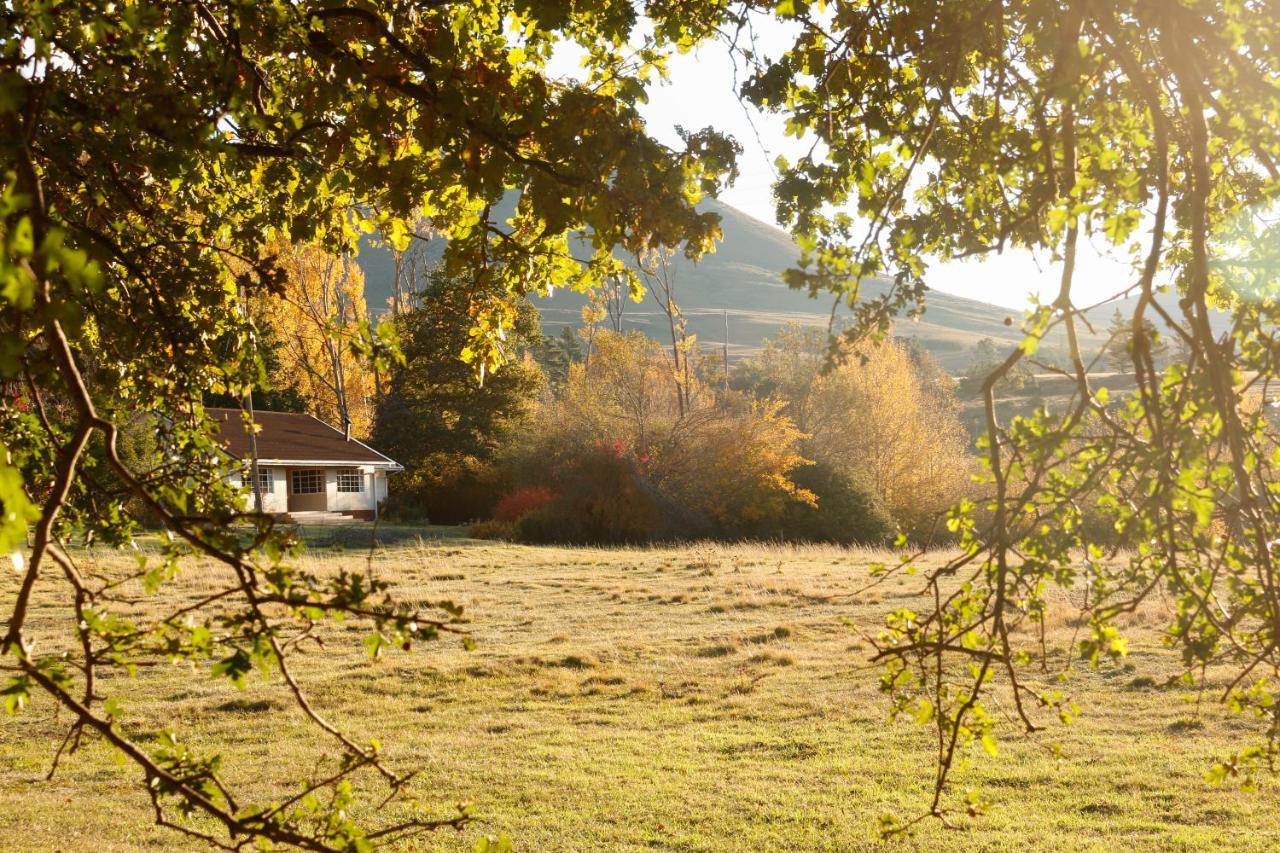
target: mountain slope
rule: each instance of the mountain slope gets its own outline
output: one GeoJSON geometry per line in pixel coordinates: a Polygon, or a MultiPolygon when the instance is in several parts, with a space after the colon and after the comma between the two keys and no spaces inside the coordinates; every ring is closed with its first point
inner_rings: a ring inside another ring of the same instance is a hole
{"type": "MultiPolygon", "coordinates": [[[[797,262],[799,249],[787,233],[715,200],[706,202],[704,207],[721,214],[724,238],[715,252],[695,264],[678,256],[673,265],[677,301],[687,319],[690,331],[705,345],[722,345],[727,314],[730,358],[750,354],[788,322],[826,326],[831,315],[833,298],[811,299],[807,293],[787,288],[780,273],[797,262]]],[[[1015,343],[1020,339],[1016,321],[1009,327],[1004,322],[1012,312],[997,306],[936,291],[929,292],[924,315],[918,321],[901,320],[895,333],[915,338],[950,370],[962,369],[968,362],[972,345],[984,337],[1015,343]]],[[[368,305],[376,312],[386,305],[392,290],[393,265],[388,251],[368,245],[362,249],[358,260],[365,274],[368,305]]],[[[546,333],[557,334],[564,325],[579,326],[585,296],[563,290],[550,297],[533,300],[541,312],[546,333]]],[[[628,303],[623,314],[623,328],[641,330],[660,340],[668,334],[666,320],[651,295],[640,304],[628,303]]],[[[868,295],[883,293],[885,284],[874,280],[863,286],[868,295]]],[[[426,253],[434,259],[444,247],[441,240],[426,253]]]]}

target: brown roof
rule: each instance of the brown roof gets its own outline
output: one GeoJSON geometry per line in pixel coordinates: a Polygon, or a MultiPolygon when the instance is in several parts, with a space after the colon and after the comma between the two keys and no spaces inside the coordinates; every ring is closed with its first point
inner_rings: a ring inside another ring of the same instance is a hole
{"type": "MultiPolygon", "coordinates": [[[[346,440],[342,432],[310,415],[284,412],[255,411],[254,422],[260,428],[257,434],[257,451],[259,460],[290,462],[330,462],[360,464],[397,464],[355,439],[346,440]]],[[[240,409],[206,408],[206,413],[218,424],[219,438],[232,456],[243,459],[249,457],[249,435],[245,428],[243,414],[240,409]]]]}

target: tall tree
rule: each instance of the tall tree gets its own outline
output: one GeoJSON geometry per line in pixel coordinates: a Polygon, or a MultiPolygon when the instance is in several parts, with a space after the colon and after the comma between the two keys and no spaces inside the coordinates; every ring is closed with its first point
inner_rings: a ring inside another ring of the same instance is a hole
{"type": "MultiPolygon", "coordinates": [[[[13,553],[17,582],[0,639],[6,708],[14,712],[39,693],[67,711],[68,747],[98,737],[136,767],[160,822],[217,844],[275,843],[322,851],[391,842],[410,832],[469,820],[465,812],[440,815],[400,801],[411,773],[391,767],[374,747],[346,735],[308,700],[291,662],[292,639],[331,615],[364,620],[374,650],[459,631],[452,603],[398,603],[383,580],[354,569],[336,577],[312,577],[295,562],[296,543],[269,518],[243,512],[200,404],[205,393],[240,394],[259,370],[239,294],[281,290],[283,273],[270,254],[272,242],[313,243],[338,256],[355,252],[360,232],[378,230],[404,249],[414,215],[448,238],[444,265],[500,294],[473,318],[475,333],[462,355],[480,371],[497,366],[519,295],[555,287],[589,288],[628,271],[612,254],[669,244],[696,258],[719,236],[718,218],[694,208],[732,170],[736,146],[712,130],[687,133],[674,150],[648,137],[636,108],[669,53],[710,37],[726,12],[717,2],[654,6],[643,30],[632,4],[420,3],[413,0],[373,0],[356,4],[246,0],[205,3],[135,2],[98,5],[52,0],[4,5],[0,22],[0,381],[22,380],[24,398],[0,411],[0,552],[13,553]],[[220,774],[218,759],[138,729],[119,716],[124,681],[104,677],[154,660],[190,659],[211,676],[241,684],[256,670],[280,680],[341,758],[333,775],[304,780],[304,795],[278,803],[257,803],[220,774]],[[66,548],[73,535],[126,544],[138,521],[124,501],[102,490],[88,446],[98,439],[105,449],[100,460],[171,535],[139,571],[158,597],[142,611],[113,579],[80,572],[66,548]],[[122,417],[141,410],[160,414],[168,465],[147,479],[132,473],[115,445],[122,417]],[[193,553],[210,557],[208,597],[194,603],[165,586],[180,560],[193,553]],[[368,773],[389,785],[388,810],[353,808],[350,777],[368,773]],[[583,48],[583,81],[564,81],[546,71],[556,44],[583,48]],[[33,644],[33,619],[58,608],[65,641],[33,644]],[[509,189],[519,191],[520,203],[508,222],[494,222],[489,211],[509,189]],[[591,233],[586,264],[569,255],[569,234],[591,233]]],[[[361,321],[354,345],[377,364],[395,358],[391,335],[361,321]]]]}
{"type": "Polygon", "coordinates": [[[676,299],[677,271],[672,261],[672,253],[657,250],[646,257],[637,256],[636,263],[649,292],[668,321],[672,361],[672,376],[682,416],[691,405],[690,394],[693,382],[689,353],[697,345],[696,336],[688,335],[687,322],[676,299]]]}
{"type": "Polygon", "coordinates": [[[567,325],[562,327],[559,336],[544,336],[533,346],[533,354],[552,389],[560,389],[567,380],[570,366],[580,362],[585,358],[582,342],[576,329],[567,325]]]}
{"type": "Polygon", "coordinates": [[[528,301],[519,306],[514,325],[505,332],[505,365],[478,384],[473,368],[459,357],[471,338],[471,316],[483,310],[485,301],[500,296],[475,289],[470,282],[449,278],[438,269],[420,286],[416,306],[395,319],[404,362],[392,369],[388,392],[378,406],[374,438],[378,446],[406,467],[405,473],[396,478],[392,500],[404,511],[444,523],[459,523],[487,517],[498,497],[492,463],[499,451],[526,425],[533,400],[542,385],[542,377],[529,349],[541,339],[539,316],[528,301]]]}
{"type": "Polygon", "coordinates": [[[829,363],[829,339],[823,329],[790,325],[768,342],[746,371],[754,377],[756,392],[782,401],[788,414],[806,436],[802,446],[806,455],[850,478],[876,496],[903,527],[927,533],[925,527],[963,495],[971,467],[966,448],[967,438],[959,419],[954,394],[921,369],[909,346],[903,341],[864,342],[856,352],[844,352],[835,364],[829,363]]]}
{"type": "MultiPolygon", "coordinates": [[[[415,233],[406,247],[403,243],[389,245],[393,262],[392,294],[386,307],[395,315],[411,310],[416,302],[419,287],[426,281],[430,270],[430,264],[427,252],[429,238],[424,235],[415,233]]],[[[375,312],[379,313],[383,306],[375,306],[375,312]]],[[[420,228],[424,223],[419,222],[414,225],[420,228]]]]}
{"type": "Polygon", "coordinates": [[[278,258],[285,272],[281,293],[262,297],[254,312],[280,343],[277,353],[280,375],[273,378],[280,386],[295,389],[312,415],[340,427],[347,436],[368,437],[372,430],[376,378],[372,369],[358,354],[357,344],[362,326],[367,326],[363,274],[350,255],[334,255],[315,245],[280,246],[278,258]]]}
{"type": "Polygon", "coordinates": [[[781,164],[777,210],[805,250],[790,283],[817,290],[831,288],[857,301],[860,281],[883,274],[894,282],[884,295],[858,302],[858,333],[886,333],[895,310],[922,306],[929,263],[1020,248],[1038,249],[1061,263],[1059,291],[1029,311],[1021,345],[1007,352],[982,383],[988,492],[976,506],[959,506],[951,524],[964,534],[962,556],[926,573],[934,606],[921,614],[893,614],[878,652],[895,705],[936,727],[939,769],[929,812],[949,813],[952,771],[969,745],[995,746],[989,697],[997,687],[1026,731],[1040,728],[1043,711],[1070,718],[1070,698],[1036,683],[1035,667],[1058,664],[1033,642],[1046,618],[1050,588],[1087,589],[1085,654],[1095,660],[1125,654],[1117,617],[1163,595],[1173,603],[1166,636],[1182,649],[1188,683],[1202,682],[1208,664],[1223,663],[1235,670],[1223,700],[1258,716],[1260,743],[1223,758],[1214,775],[1243,775],[1280,752],[1280,585],[1275,583],[1280,516],[1275,430],[1248,402],[1277,373],[1276,225],[1271,213],[1280,184],[1280,98],[1280,11],[1274,3],[1046,0],[1012,3],[966,0],[851,2],[779,4],[779,13],[795,22],[796,40],[775,60],[746,57],[758,65],[743,91],[757,106],[786,114],[793,132],[811,134],[816,144],[797,160],[781,164]],[[1088,238],[1132,260],[1132,274],[1115,288],[1135,297],[1127,311],[1137,392],[1117,406],[1091,381],[1079,340],[1082,308],[1076,272],[1080,243],[1088,238]],[[993,396],[999,381],[1035,354],[1050,330],[1064,331],[1071,361],[1062,372],[1076,389],[1070,407],[1001,421],[993,396]],[[1188,360],[1158,372],[1144,329],[1154,318],[1189,350],[1188,360]],[[1122,543],[1095,542],[1081,517],[1096,509],[1122,543]],[[1214,306],[1231,311],[1230,333],[1219,336],[1210,320],[1214,306]],[[1178,289],[1176,308],[1155,299],[1158,283],[1178,289]]]}

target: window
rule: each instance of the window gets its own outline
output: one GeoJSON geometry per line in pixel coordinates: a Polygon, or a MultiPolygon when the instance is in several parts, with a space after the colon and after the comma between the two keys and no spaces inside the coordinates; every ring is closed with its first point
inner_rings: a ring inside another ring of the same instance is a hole
{"type": "Polygon", "coordinates": [[[340,470],[337,475],[337,491],[342,492],[358,493],[364,491],[365,485],[364,473],[357,469],[350,469],[348,470],[340,470]]]}
{"type": "Polygon", "coordinates": [[[306,470],[295,470],[291,472],[291,489],[293,494],[316,494],[325,492],[325,480],[324,471],[317,469],[310,469],[306,470]]]}
{"type": "MultiPolygon", "coordinates": [[[[272,471],[268,468],[259,467],[258,472],[258,490],[262,493],[271,493],[273,490],[273,480],[272,471]]],[[[250,469],[241,471],[241,483],[243,488],[252,490],[252,477],[250,469]]]]}

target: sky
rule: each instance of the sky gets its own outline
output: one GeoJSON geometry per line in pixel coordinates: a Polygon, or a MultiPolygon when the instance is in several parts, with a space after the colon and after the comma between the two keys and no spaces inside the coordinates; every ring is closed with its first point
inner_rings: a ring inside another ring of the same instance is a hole
{"type": "MultiPolygon", "coordinates": [[[[792,155],[805,149],[801,142],[785,135],[781,118],[760,114],[736,96],[734,63],[723,45],[709,44],[692,53],[671,58],[669,80],[651,89],[649,103],[641,109],[651,134],[669,145],[679,145],[676,125],[695,130],[710,126],[733,136],[743,145],[738,182],[721,194],[720,200],[764,222],[776,224],[771,187],[776,175],[773,163],[779,154],[792,155]]],[[[1061,266],[1047,257],[1037,258],[1025,251],[1011,251],[994,258],[931,265],[925,280],[934,289],[1011,308],[1026,308],[1031,293],[1050,301],[1057,292],[1061,266]]],[[[1103,301],[1125,288],[1134,278],[1127,264],[1112,260],[1086,244],[1079,255],[1072,293],[1078,306],[1103,301]]],[[[785,33],[775,31],[760,34],[764,48],[781,49],[785,33]]]]}

